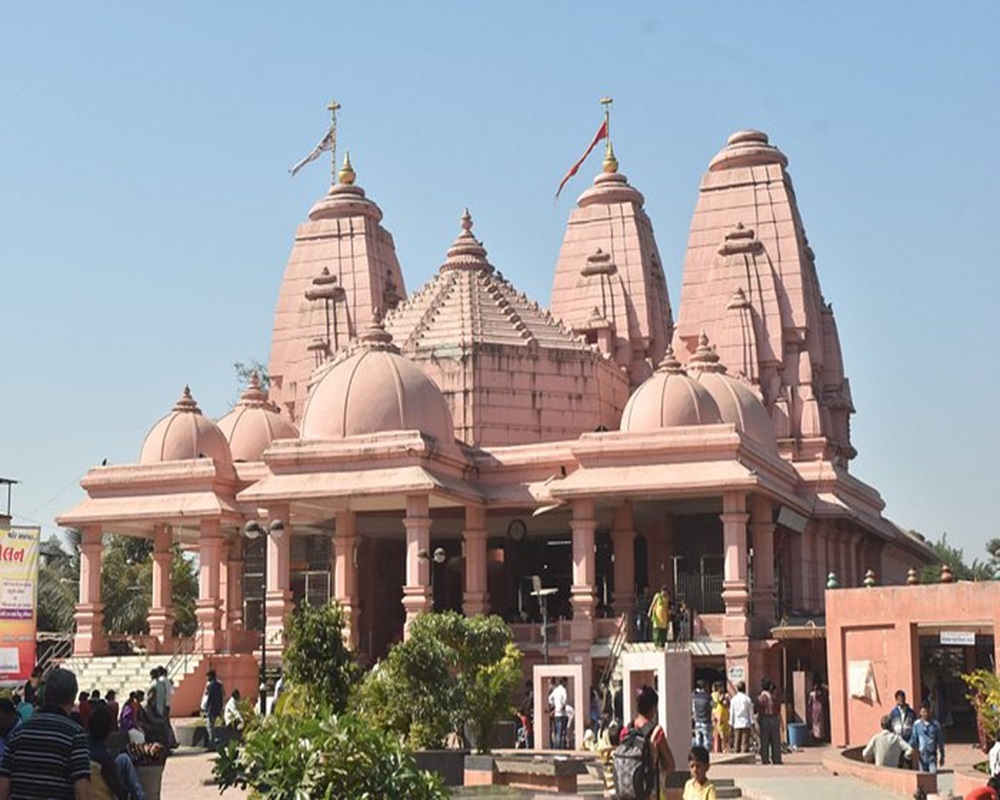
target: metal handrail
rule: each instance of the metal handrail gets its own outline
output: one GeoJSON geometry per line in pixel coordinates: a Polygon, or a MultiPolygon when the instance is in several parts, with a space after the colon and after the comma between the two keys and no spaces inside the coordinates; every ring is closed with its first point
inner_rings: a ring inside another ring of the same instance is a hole
{"type": "MultiPolygon", "coordinates": [[[[46,633],[43,640],[53,643],[48,647],[44,656],[38,659],[36,666],[41,668],[43,675],[56,666],[72,656],[74,643],[74,633],[60,633],[56,634],[46,633]]],[[[40,634],[36,639],[36,643],[42,638],[40,634]]]]}
{"type": "Polygon", "coordinates": [[[613,638],[609,657],[602,671],[598,685],[602,691],[606,691],[628,637],[628,614],[621,614],[619,621],[614,638],[613,638]]]}
{"type": "Polygon", "coordinates": [[[198,642],[204,643],[204,626],[198,625],[195,634],[190,637],[181,637],[178,642],[166,666],[167,675],[172,680],[177,674],[186,674],[191,658],[195,652],[198,642]]]}

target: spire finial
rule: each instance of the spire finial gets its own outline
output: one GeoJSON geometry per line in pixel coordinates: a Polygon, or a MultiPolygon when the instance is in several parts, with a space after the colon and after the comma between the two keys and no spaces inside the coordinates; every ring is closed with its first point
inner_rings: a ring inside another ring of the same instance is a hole
{"type": "Polygon", "coordinates": [[[461,227],[463,231],[471,232],[473,225],[473,221],[468,207],[466,207],[461,218],[461,227]]]}
{"type": "Polygon", "coordinates": [[[601,98],[600,103],[604,106],[605,114],[606,150],[605,157],[603,163],[603,171],[606,173],[616,173],[618,170],[618,163],[614,153],[610,129],[610,108],[613,103],[613,99],[609,95],[601,98]]]}
{"type": "Polygon", "coordinates": [[[350,159],[349,151],[345,151],[345,158],[342,166],[339,172],[339,179],[341,184],[346,185],[354,185],[356,178],[356,174],[352,166],[350,159]]]}
{"type": "Polygon", "coordinates": [[[336,130],[337,120],[336,116],[337,112],[342,107],[340,103],[334,99],[330,101],[327,107],[331,114],[330,140],[331,160],[331,185],[335,185],[337,177],[336,144],[336,130]]]}

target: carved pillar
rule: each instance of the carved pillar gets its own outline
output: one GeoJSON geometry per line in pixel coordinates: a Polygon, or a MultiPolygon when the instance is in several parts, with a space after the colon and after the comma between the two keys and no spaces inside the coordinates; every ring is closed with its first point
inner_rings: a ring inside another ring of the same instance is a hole
{"type": "Polygon", "coordinates": [[[464,576],[463,612],[467,616],[487,613],[489,607],[488,598],[487,567],[487,529],[485,508],[477,504],[468,504],[465,511],[465,526],[463,532],[463,538],[465,555],[464,576]]]}
{"type": "Polygon", "coordinates": [[[360,605],[358,593],[357,563],[355,553],[358,545],[356,512],[341,511],[336,514],[336,523],[334,539],[334,596],[343,609],[345,620],[344,638],[348,646],[353,650],[357,649],[359,642],[359,627],[360,605]]]}
{"type": "Polygon", "coordinates": [[[753,600],[755,616],[769,629],[775,623],[776,607],[776,598],[774,578],[774,562],[775,558],[774,541],[775,525],[772,521],[772,508],[770,500],[762,496],[754,496],[751,508],[751,527],[753,547],[753,600]]]}
{"type": "Polygon", "coordinates": [[[265,634],[268,647],[282,647],[285,621],[292,609],[290,582],[290,559],[293,530],[290,519],[290,507],[286,504],[267,507],[269,522],[263,525],[265,529],[276,520],[282,521],[285,527],[282,535],[278,537],[268,534],[263,545],[267,550],[267,568],[265,578],[265,634]]]}
{"type": "Polygon", "coordinates": [[[153,541],[152,586],[152,603],[149,613],[149,634],[169,649],[169,644],[172,639],[172,631],[174,619],[171,577],[172,553],[172,537],[169,525],[155,525],[153,541]]]}
{"type": "Polygon", "coordinates": [[[815,601],[818,594],[818,563],[817,540],[814,521],[809,521],[801,534],[802,576],[801,584],[802,588],[800,598],[793,598],[792,606],[798,606],[808,611],[816,611],[819,604],[815,601]]]}
{"type": "Polygon", "coordinates": [[[225,626],[227,630],[242,630],[244,626],[243,615],[243,576],[244,540],[242,535],[237,534],[230,538],[226,549],[227,559],[225,564],[226,586],[225,626]]]}
{"type": "Polygon", "coordinates": [[[199,595],[196,605],[196,615],[200,631],[200,639],[196,646],[200,646],[204,653],[217,653],[221,645],[221,630],[222,602],[220,594],[220,575],[225,543],[221,531],[220,521],[216,519],[203,519],[200,524],[199,543],[200,570],[199,575],[199,595]]]}
{"type": "Polygon", "coordinates": [[[747,579],[747,524],[749,517],[746,510],[746,494],[738,491],[730,491],[723,494],[723,512],[720,517],[723,527],[723,539],[725,559],[722,597],[724,604],[723,632],[726,643],[727,674],[732,682],[735,676],[742,675],[749,685],[752,677],[749,673],[749,629],[747,609],[749,595],[747,579]]]}
{"type": "Polygon", "coordinates": [[[106,652],[106,641],[103,631],[103,606],[101,599],[102,530],[100,526],[86,526],[81,529],[79,599],[75,611],[76,631],[74,642],[74,655],[79,656],[99,655],[106,652]]]}
{"type": "Polygon", "coordinates": [[[430,561],[426,556],[429,552],[431,520],[429,514],[429,499],[427,495],[411,495],[406,498],[406,515],[403,521],[406,532],[406,581],[403,591],[403,604],[406,615],[404,630],[404,636],[408,636],[409,627],[419,614],[431,610],[432,602],[430,591],[430,561]]]}
{"type": "Polygon", "coordinates": [[[572,517],[571,521],[573,562],[571,596],[573,615],[571,634],[573,642],[582,645],[585,640],[588,651],[593,638],[595,597],[595,530],[594,505],[592,499],[581,499],[572,501],[572,517]]]}
{"type": "Polygon", "coordinates": [[[635,563],[634,552],[635,534],[631,503],[626,501],[616,509],[612,527],[612,537],[614,568],[614,609],[617,614],[630,614],[635,601],[635,563]]]}

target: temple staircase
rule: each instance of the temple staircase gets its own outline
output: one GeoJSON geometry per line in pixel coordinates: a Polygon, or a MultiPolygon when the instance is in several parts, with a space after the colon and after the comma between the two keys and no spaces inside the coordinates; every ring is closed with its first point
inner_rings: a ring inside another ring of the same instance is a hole
{"type": "Polygon", "coordinates": [[[166,667],[176,691],[186,677],[196,672],[204,656],[192,653],[174,654],[114,655],[70,658],[62,662],[61,666],[74,672],[81,692],[97,689],[104,695],[107,690],[115,689],[119,702],[126,700],[130,692],[139,689],[146,690],[150,684],[150,670],[159,667],[166,667]]]}

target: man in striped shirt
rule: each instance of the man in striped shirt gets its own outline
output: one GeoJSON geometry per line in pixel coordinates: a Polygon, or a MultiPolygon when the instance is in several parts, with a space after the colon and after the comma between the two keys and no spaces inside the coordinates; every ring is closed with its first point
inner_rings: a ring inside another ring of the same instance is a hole
{"type": "Polygon", "coordinates": [[[9,739],[0,767],[0,800],[90,800],[90,761],[87,737],[81,726],[69,718],[78,690],[76,676],[68,670],[54,669],[46,681],[45,706],[20,726],[9,739]]]}

